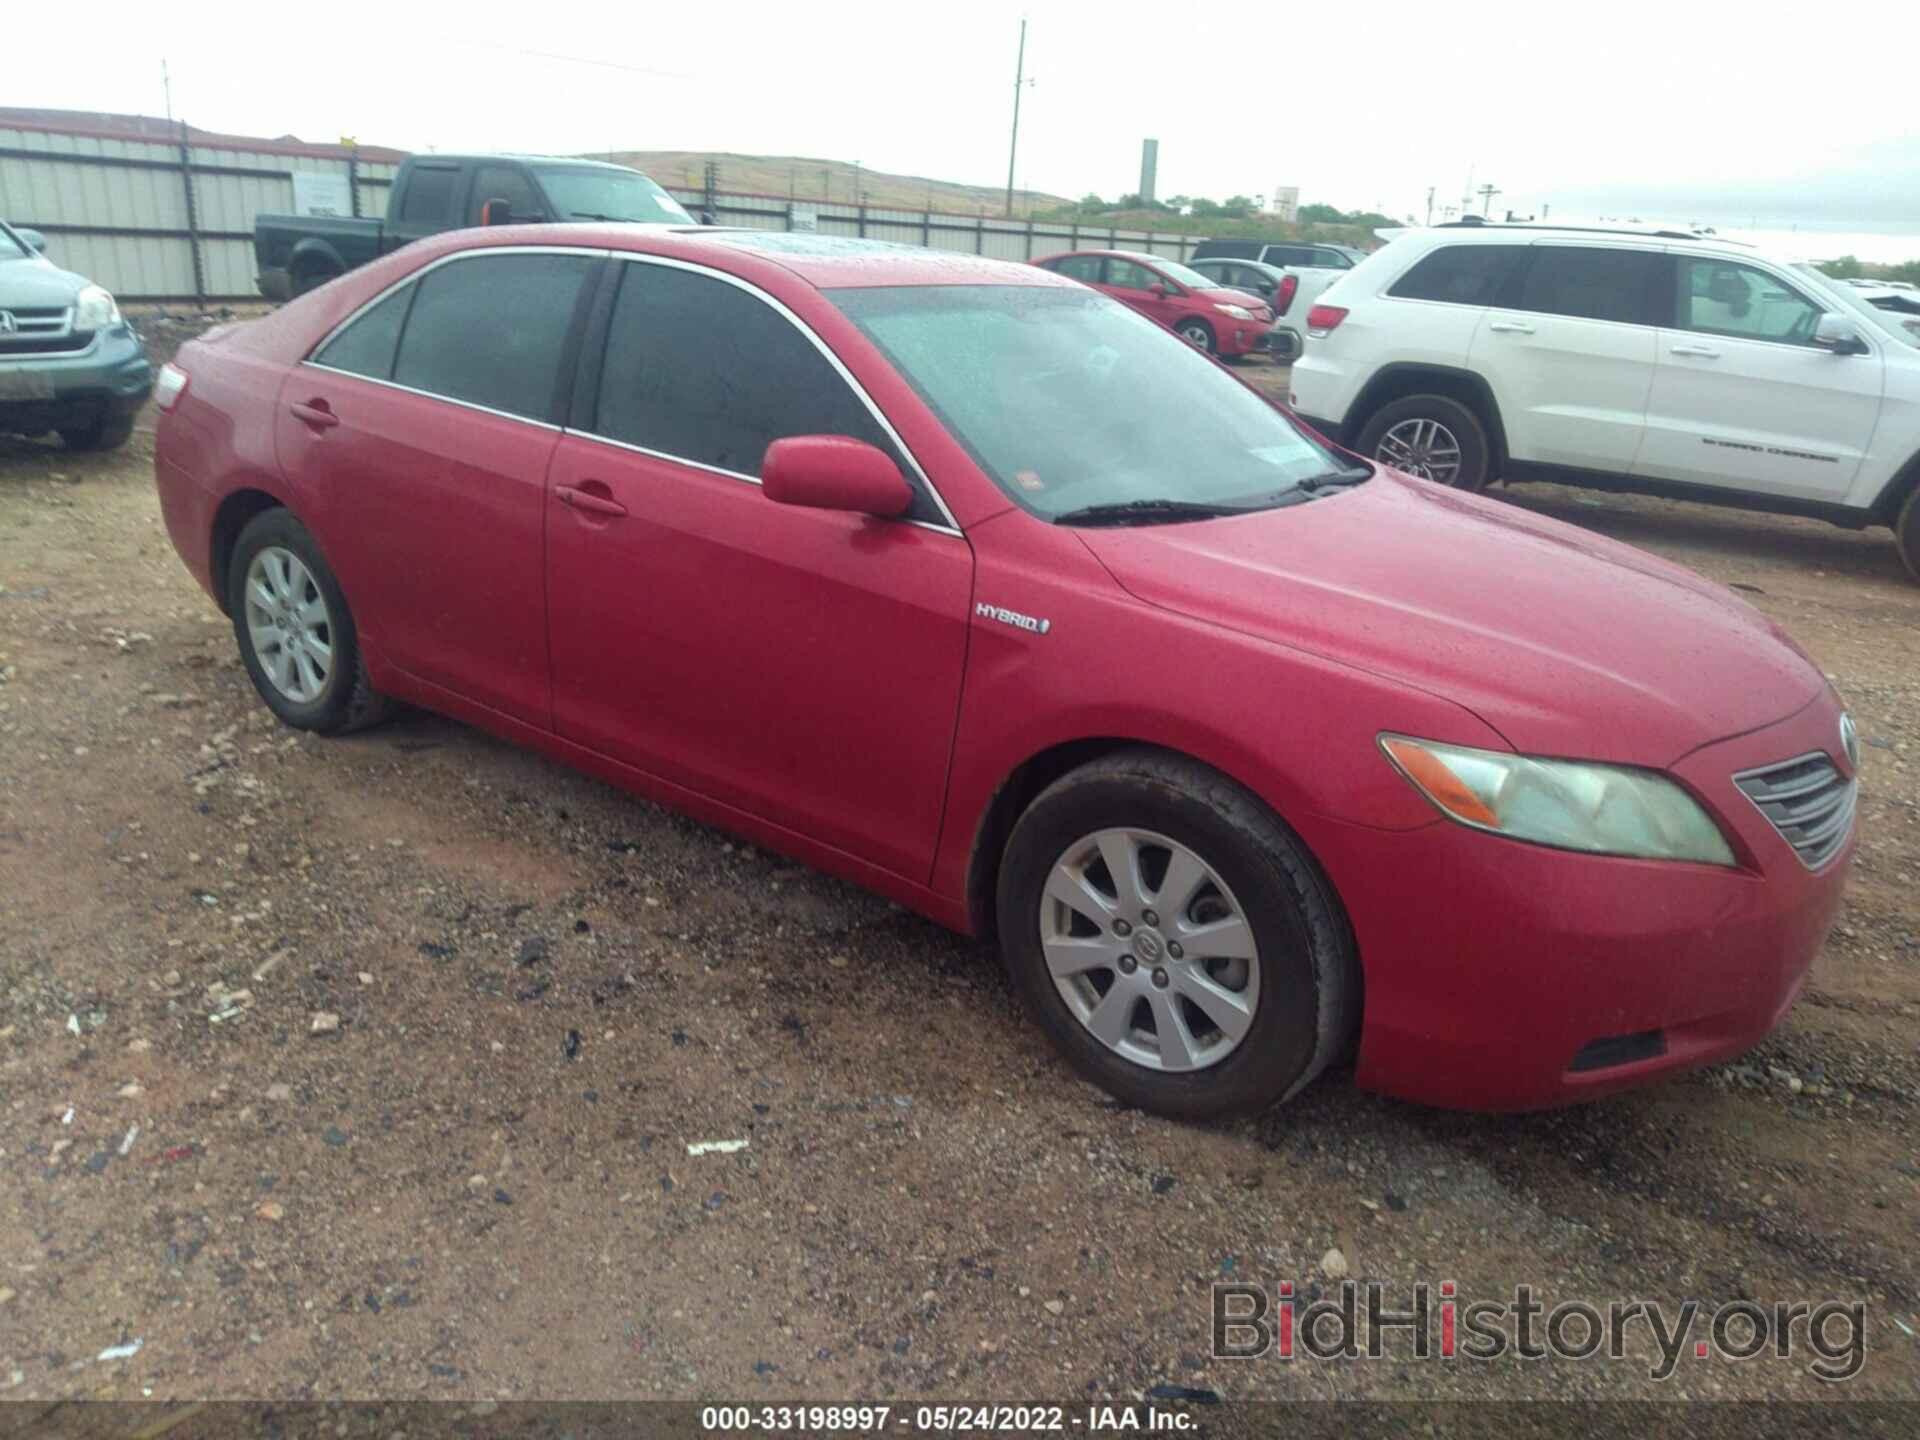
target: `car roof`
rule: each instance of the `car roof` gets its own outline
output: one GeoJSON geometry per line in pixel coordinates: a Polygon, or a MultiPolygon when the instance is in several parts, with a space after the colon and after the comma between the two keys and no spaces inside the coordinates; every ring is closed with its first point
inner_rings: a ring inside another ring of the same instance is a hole
{"type": "Polygon", "coordinates": [[[698,226],[602,222],[502,226],[445,232],[414,244],[422,249],[442,253],[489,248],[494,245],[588,247],[659,255],[707,265],[747,277],[763,267],[776,267],[819,289],[976,284],[1075,287],[1078,283],[1025,263],[869,239],[816,234],[698,226]]]}
{"type": "Polygon", "coordinates": [[[1719,250],[1731,254],[1752,253],[1754,248],[1746,243],[1718,236],[1651,226],[1559,225],[1508,223],[1463,224],[1458,221],[1440,225],[1412,228],[1406,233],[1431,235],[1449,242],[1528,243],[1535,239],[1556,237],[1579,238],[1608,236],[1621,239],[1657,240],[1666,243],[1694,245],[1706,250],[1719,250]]]}
{"type": "Polygon", "coordinates": [[[623,173],[645,173],[631,166],[579,157],[516,152],[436,153],[411,156],[418,163],[430,165],[453,165],[492,162],[508,162],[570,168],[591,169],[623,173]]]}

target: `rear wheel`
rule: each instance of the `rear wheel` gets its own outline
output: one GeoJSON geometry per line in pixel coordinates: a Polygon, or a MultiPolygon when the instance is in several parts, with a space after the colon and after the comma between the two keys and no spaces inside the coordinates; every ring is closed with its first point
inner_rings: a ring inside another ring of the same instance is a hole
{"type": "Polygon", "coordinates": [[[329,266],[316,266],[297,271],[293,276],[291,290],[292,296],[297,298],[321,286],[338,277],[343,272],[329,266]]]}
{"type": "Polygon", "coordinates": [[[1175,328],[1176,333],[1196,348],[1210,355],[1215,353],[1216,342],[1213,330],[1206,321],[1196,318],[1181,321],[1175,328]]]}
{"type": "Polygon", "coordinates": [[[1902,507],[1895,524],[1895,539],[1902,558],[1913,578],[1920,581],[1920,485],[1916,485],[1902,507]]]}
{"type": "Polygon", "coordinates": [[[104,416],[87,427],[61,429],[59,433],[67,449],[75,451],[105,451],[119,448],[127,442],[135,428],[131,415],[115,417],[104,416]]]}
{"type": "Polygon", "coordinates": [[[340,733],[375,723],[389,714],[390,702],[371,688],[347,600],[313,537],[287,509],[270,509],[252,518],[237,537],[228,573],[228,605],[243,661],[258,693],[276,715],[292,727],[324,733],[340,733]]]}
{"type": "Polygon", "coordinates": [[[1397,470],[1452,487],[1470,490],[1483,490],[1490,478],[1490,447],[1484,425],[1471,409],[1451,398],[1438,395],[1415,395],[1390,403],[1370,417],[1361,430],[1355,449],[1361,454],[1397,470]]]}
{"type": "Polygon", "coordinates": [[[1352,941],[1330,889],[1304,848],[1258,799],[1221,775],[1185,758],[1138,749],[1110,756],[1070,773],[1043,792],[1017,823],[1002,861],[997,900],[1002,949],[1017,988],[1064,1055],[1085,1077],[1131,1105],[1176,1118],[1207,1119],[1259,1111],[1302,1088],[1339,1052],[1347,1037],[1357,996],[1352,941]]]}

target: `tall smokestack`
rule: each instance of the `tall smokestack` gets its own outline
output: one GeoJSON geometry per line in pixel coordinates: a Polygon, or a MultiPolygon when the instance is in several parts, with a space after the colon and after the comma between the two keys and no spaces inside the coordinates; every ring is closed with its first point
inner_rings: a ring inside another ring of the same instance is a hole
{"type": "Polygon", "coordinates": [[[1144,139],[1143,143],[1139,191],[1142,201],[1150,203],[1156,201],[1157,165],[1158,139],[1144,139]]]}

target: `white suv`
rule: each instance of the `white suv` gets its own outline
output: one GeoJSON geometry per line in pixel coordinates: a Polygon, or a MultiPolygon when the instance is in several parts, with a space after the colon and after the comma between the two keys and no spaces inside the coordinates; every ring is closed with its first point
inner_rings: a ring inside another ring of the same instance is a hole
{"type": "Polygon", "coordinates": [[[1372,255],[1326,292],[1307,317],[1308,347],[1290,375],[1291,403],[1302,418],[1363,456],[1444,483],[1477,490],[1492,480],[1549,479],[1819,517],[1847,526],[1891,525],[1910,571],[1920,573],[1920,342],[1852,291],[1809,266],[1782,261],[1735,243],[1672,232],[1487,225],[1437,227],[1408,232],[1372,255]]]}

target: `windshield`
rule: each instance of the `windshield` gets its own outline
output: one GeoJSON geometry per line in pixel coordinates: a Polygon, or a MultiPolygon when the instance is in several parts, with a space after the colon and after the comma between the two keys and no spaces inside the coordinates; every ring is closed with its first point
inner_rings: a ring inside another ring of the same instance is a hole
{"type": "Polygon", "coordinates": [[[693,219],[683,207],[651,179],[634,171],[583,169],[542,169],[539,178],[559,220],[597,220],[689,224],[693,219]]]}
{"type": "Polygon", "coordinates": [[[958,285],[829,291],[831,298],[886,355],[1001,488],[1021,506],[1049,519],[1088,507],[1157,500],[1258,509],[1296,486],[1343,469],[1343,461],[1304,434],[1285,415],[1171,332],[1105,296],[1078,287],[958,285]]]}

